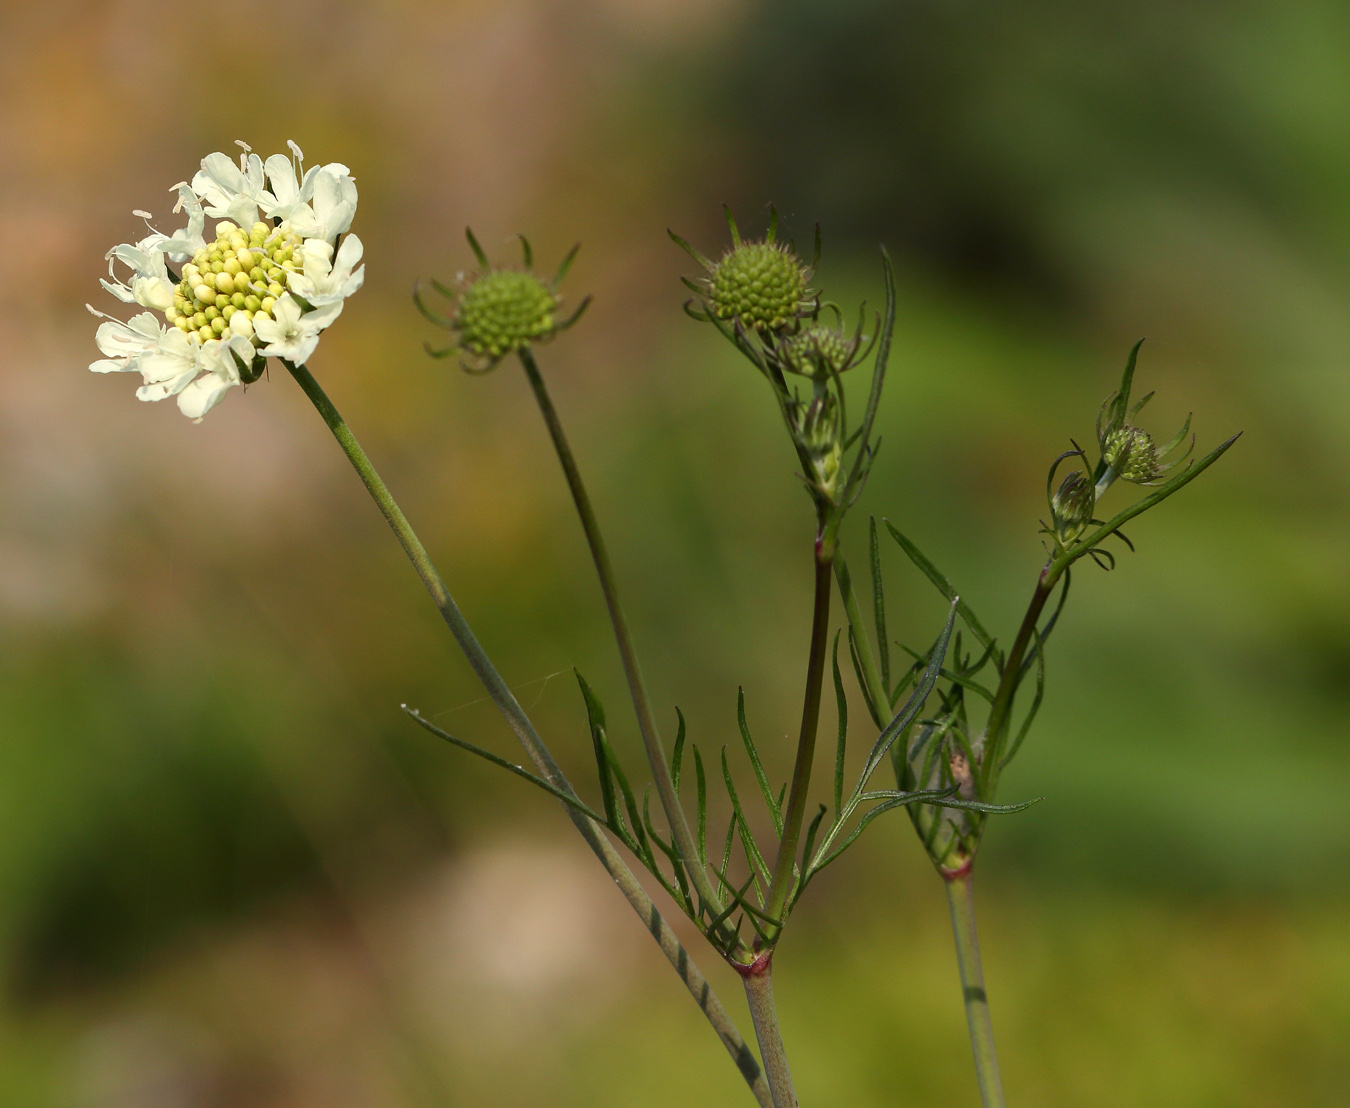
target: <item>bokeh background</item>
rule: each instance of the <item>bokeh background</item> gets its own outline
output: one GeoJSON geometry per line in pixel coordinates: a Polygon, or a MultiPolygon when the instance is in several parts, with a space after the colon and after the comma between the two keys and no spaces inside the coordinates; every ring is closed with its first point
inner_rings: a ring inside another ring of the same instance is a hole
{"type": "MultiPolygon", "coordinates": [[[[679,310],[689,263],[664,234],[675,226],[708,253],[722,248],[721,202],[758,230],[772,200],[800,242],[824,225],[821,283],[839,301],[880,300],[879,241],[898,258],[901,302],[879,462],[845,539],[855,545],[868,512],[892,519],[941,563],[995,632],[1010,636],[1037,569],[1046,464],[1091,424],[1135,337],[1147,335],[1138,382],[1158,391],[1147,424],[1166,438],[1192,409],[1201,449],[1247,431],[1220,466],[1131,529],[1139,549],[1110,574],[1084,569],[1050,653],[1048,702],[1003,795],[1048,799],[992,826],[979,871],[986,967],[1010,1103],[1031,1106],[1332,1106],[1350,1101],[1350,130],[1350,8],[1321,0],[968,0],[383,0],[194,6],[49,0],[0,12],[0,1076],[0,1103],[68,1108],[319,1108],[750,1103],[726,1055],[553,804],[411,726],[400,702],[506,754],[515,750],[343,458],[289,378],[275,374],[192,426],[170,405],[138,405],[128,379],[89,375],[103,252],[142,233],[133,207],[171,223],[169,187],[238,138],[267,154],[293,137],[314,161],[345,161],[358,179],[369,274],[313,364],[422,532],[472,622],[575,779],[587,778],[587,741],[572,666],[608,698],[616,743],[636,772],[641,760],[593,576],[556,465],[518,369],[472,379],[422,353],[430,332],[409,305],[414,277],[466,269],[465,223],[502,259],[524,230],[546,263],[584,241],[566,293],[596,295],[589,317],[541,357],[603,517],[658,704],[682,707],[705,751],[732,742],[738,685],[774,776],[786,774],[809,623],[809,509],[764,383],[679,310]]],[[[901,814],[881,822],[808,896],[779,955],[778,998],[804,1104],[976,1103],[943,895],[901,814]]],[[[936,632],[942,601],[888,548],[892,631],[918,645],[936,632]]],[[[734,976],[700,958],[732,1010],[745,1014],[734,976]]]]}

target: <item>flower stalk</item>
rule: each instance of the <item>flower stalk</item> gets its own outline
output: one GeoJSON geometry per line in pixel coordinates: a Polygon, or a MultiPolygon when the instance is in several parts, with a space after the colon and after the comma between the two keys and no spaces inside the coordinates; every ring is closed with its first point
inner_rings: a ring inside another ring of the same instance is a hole
{"type": "Polygon", "coordinates": [[[983,1108],[1004,1108],[1005,1103],[998,1066],[989,1007],[986,994],[976,927],[971,870],[968,865],[962,872],[944,875],[952,922],[955,945],[977,1081],[983,1108]]]}
{"type": "MultiPolygon", "coordinates": [[[[304,365],[283,362],[326,423],[399,541],[474,672],[544,778],[560,791],[576,798],[576,794],[522,708],[473,633],[420,540],[370,460],[326,393],[304,365]]],[[[637,879],[595,822],[571,805],[563,806],[581,835],[650,932],[719,1037],[762,1108],[777,1108],[758,1064],[725,1008],[637,879]]]]}
{"type": "Polygon", "coordinates": [[[769,919],[781,921],[770,936],[771,942],[777,939],[788,897],[794,884],[797,850],[808,800],[808,793],[814,757],[828,640],[834,543],[826,537],[826,513],[822,512],[814,550],[815,579],[813,605],[813,617],[800,731],[781,835],[765,905],[765,912],[769,919]]]}
{"type": "Polygon", "coordinates": [[[697,848],[675,788],[619,595],[614,571],[591,502],[563,428],[531,349],[527,345],[517,352],[535,396],[567,481],[596,569],[610,618],[648,762],[651,768],[657,791],[679,854],[705,910],[714,917],[722,912],[721,902],[699,859],[697,848]]]}

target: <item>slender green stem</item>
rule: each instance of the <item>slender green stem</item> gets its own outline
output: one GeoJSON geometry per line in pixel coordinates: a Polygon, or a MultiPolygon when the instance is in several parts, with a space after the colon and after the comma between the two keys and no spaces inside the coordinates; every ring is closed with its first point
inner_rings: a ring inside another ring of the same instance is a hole
{"type": "Polygon", "coordinates": [[[874,708],[873,720],[879,729],[884,729],[890,721],[888,717],[892,707],[889,693],[882,678],[859,605],[847,564],[841,549],[836,545],[834,557],[834,571],[857,653],[861,663],[862,674],[867,687],[868,698],[874,708]]]}
{"type": "Polygon", "coordinates": [[[1015,693],[1019,683],[1022,664],[1045,605],[1065,567],[1058,562],[1050,562],[1043,568],[1012,647],[1005,661],[999,684],[995,692],[985,731],[985,748],[980,769],[982,777],[981,799],[992,800],[988,787],[996,775],[1015,693]]]}
{"type": "Polygon", "coordinates": [[[678,852],[706,910],[714,917],[722,912],[721,902],[699,859],[694,839],[676,793],[630,633],[618,593],[616,578],[594,511],[560,421],[530,348],[519,350],[519,356],[539,406],[560,462],[589,546],[609,613],[645,750],[653,775],[659,799],[665,812],[678,852]]]}
{"type": "Polygon", "coordinates": [[[747,999],[773,1097],[774,1108],[798,1108],[798,1101],[784,1048],[772,990],[772,949],[761,953],[751,965],[737,967],[743,979],[747,999]]]}
{"type": "Polygon", "coordinates": [[[956,875],[945,875],[956,949],[976,1073],[983,1108],[1004,1108],[1005,1104],[998,1067],[991,1019],[985,989],[976,927],[971,873],[968,868],[956,875]]]}
{"type": "MultiPolygon", "coordinates": [[[[575,797],[574,791],[522,708],[481,646],[449,592],[425,548],[344,420],[306,366],[284,362],[337,440],[404,549],[470,665],[541,774],[557,788],[575,797]]],[[[564,810],[650,932],[720,1038],[759,1103],[766,1108],[772,1104],[771,1094],[754,1056],[715,993],[627,865],[623,861],[598,824],[566,804],[564,810]]]]}
{"type": "Polygon", "coordinates": [[[798,746],[784,817],[784,823],[764,910],[771,919],[781,920],[793,881],[793,869],[807,802],[807,796],[814,757],[827,648],[830,607],[833,546],[825,542],[823,524],[815,545],[815,580],[812,627],[807,676],[798,746]]]}

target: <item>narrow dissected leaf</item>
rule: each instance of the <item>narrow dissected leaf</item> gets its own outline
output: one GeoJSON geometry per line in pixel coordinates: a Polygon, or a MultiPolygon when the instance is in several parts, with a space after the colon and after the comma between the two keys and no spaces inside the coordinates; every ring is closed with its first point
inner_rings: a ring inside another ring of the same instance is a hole
{"type": "MultiPolygon", "coordinates": [[[[921,659],[910,667],[891,692],[889,709],[893,712],[895,708],[895,703],[924,670],[926,662],[921,659]]],[[[896,643],[909,653],[914,653],[902,644],[896,643]]],[[[913,656],[920,658],[917,654],[913,656]]]]}
{"type": "Polygon", "coordinates": [[[696,841],[700,864],[707,866],[706,836],[707,826],[707,794],[705,774],[700,752],[695,744],[693,748],[697,791],[697,810],[696,841]]]}
{"type": "Polygon", "coordinates": [[[992,704],[994,697],[994,693],[979,683],[959,673],[943,668],[940,673],[940,677],[964,689],[970,690],[992,704]]]}
{"type": "Polygon", "coordinates": [[[994,641],[967,604],[959,599],[955,590],[945,576],[922,552],[919,548],[888,521],[884,520],[885,525],[893,538],[910,559],[948,601],[957,603],[957,609],[967,626],[983,646],[989,647],[994,641]]]}
{"type": "Polygon", "coordinates": [[[623,823],[617,805],[614,782],[605,748],[605,719],[603,706],[581,674],[574,670],[582,693],[587,712],[603,803],[608,825],[618,833],[623,823]]]}
{"type": "Polygon", "coordinates": [[[932,650],[930,662],[905,705],[877,738],[860,779],[859,791],[872,774],[895,738],[918,714],[937,680],[945,655],[959,607],[959,599],[954,599],[944,628],[932,650]]]}
{"type": "Polygon", "coordinates": [[[722,750],[722,766],[725,784],[733,807],[733,812],[737,822],[740,836],[747,858],[753,869],[760,873],[766,883],[770,878],[769,868],[755,842],[742,808],[730,771],[725,746],[722,750]]]}
{"type": "Polygon", "coordinates": [[[671,767],[673,789],[678,793],[680,787],[682,763],[686,734],[686,722],[680,709],[676,707],[678,726],[677,734],[673,748],[671,767]]]}
{"type": "Polygon", "coordinates": [[[884,727],[885,717],[881,714],[880,706],[875,704],[870,692],[869,684],[866,679],[862,659],[852,626],[848,625],[848,640],[850,657],[859,689],[869,713],[879,728],[884,727]]]}
{"type": "Polygon", "coordinates": [[[772,792],[770,784],[749,730],[745,713],[745,701],[743,687],[738,692],[737,719],[740,733],[765,802],[774,824],[776,832],[781,836],[783,829],[783,822],[781,810],[772,792]]]}
{"type": "Polygon", "coordinates": [[[644,792],[642,808],[643,821],[649,838],[666,857],[671,865],[677,888],[673,886],[657,868],[652,871],[666,890],[691,918],[697,918],[690,895],[686,874],[678,851],[673,844],[663,840],[650,819],[650,800],[651,788],[649,784],[644,792]]]}
{"type": "Polygon", "coordinates": [[[719,914],[710,919],[705,928],[705,936],[717,946],[716,935],[718,929],[738,907],[742,907],[744,903],[744,895],[755,878],[753,871],[742,887],[738,889],[728,883],[724,882],[724,886],[731,894],[728,904],[719,914]]]}
{"type": "Polygon", "coordinates": [[[844,501],[848,501],[864,480],[870,453],[869,442],[881,396],[891,347],[896,315],[896,291],[894,271],[889,254],[883,247],[882,252],[886,302],[884,316],[876,348],[871,386],[861,426],[860,444],[845,486],[844,501]]]}
{"type": "Polygon", "coordinates": [[[866,812],[841,844],[827,855],[811,866],[809,877],[813,877],[845,852],[860,836],[873,820],[885,812],[898,807],[925,802],[930,802],[952,795],[953,788],[934,790],[924,790],[911,793],[897,793],[893,799],[889,799],[866,812]]]}
{"type": "Polygon", "coordinates": [[[827,813],[826,805],[820,805],[818,812],[810,824],[805,835],[800,871],[799,881],[795,893],[790,899],[790,903],[794,905],[805,888],[810,876],[810,864],[813,857],[813,848],[822,822],[827,813]]]}
{"type": "Polygon", "coordinates": [[[606,817],[596,812],[573,794],[557,787],[545,779],[487,750],[454,736],[434,725],[417,711],[404,705],[403,710],[413,721],[431,733],[457,747],[474,754],[530,782],[603,826],[607,826],[606,817]]]}
{"type": "Polygon", "coordinates": [[[843,799],[845,759],[847,743],[847,724],[848,720],[847,701],[838,660],[839,633],[837,629],[834,640],[832,654],[833,677],[838,709],[838,727],[834,776],[834,806],[837,818],[842,809],[843,799]]]}
{"type": "Polygon", "coordinates": [[[1022,745],[1040,708],[1043,699],[1045,682],[1044,637],[1038,632],[1033,631],[1036,637],[1036,656],[1037,666],[1036,689],[1032,703],[1023,722],[1007,752],[1000,760],[998,766],[999,772],[1009,764],[1022,745]]]}
{"type": "Polygon", "coordinates": [[[730,860],[731,851],[738,822],[737,817],[733,811],[725,839],[723,856],[720,868],[718,872],[719,879],[725,883],[730,860]]]}
{"type": "Polygon", "coordinates": [[[886,628],[884,590],[881,565],[879,540],[875,517],[870,517],[869,524],[870,557],[873,589],[874,621],[878,647],[878,657],[884,689],[890,689],[889,643],[886,628]]]}
{"type": "MultiPolygon", "coordinates": [[[[608,760],[623,799],[632,827],[633,832],[641,848],[639,856],[650,859],[651,852],[633,793],[627,781],[626,776],[605,735],[602,730],[600,738],[605,755],[608,760]]],[[[650,866],[655,865],[653,858],[650,866]]]]}

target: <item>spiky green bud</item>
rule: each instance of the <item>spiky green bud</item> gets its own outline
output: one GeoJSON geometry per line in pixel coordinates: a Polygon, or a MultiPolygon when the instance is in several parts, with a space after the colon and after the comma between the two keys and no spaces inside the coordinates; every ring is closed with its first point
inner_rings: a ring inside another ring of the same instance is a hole
{"type": "Polygon", "coordinates": [[[1051,499],[1051,511],[1054,522],[1055,535],[1062,544],[1067,543],[1078,536],[1092,519],[1096,501],[1094,485],[1081,471],[1073,471],[1066,476],[1051,499]]]}
{"type": "Polygon", "coordinates": [[[730,248],[713,268],[708,284],[708,301],[720,319],[739,321],[745,328],[761,332],[780,332],[788,329],[809,306],[806,302],[808,271],[789,245],[768,241],[742,242],[730,248]]]}
{"type": "Polygon", "coordinates": [[[1108,467],[1126,481],[1139,484],[1147,484],[1157,479],[1161,472],[1157,447],[1148,432],[1128,424],[1124,424],[1107,434],[1103,448],[1103,457],[1108,467]]]}
{"type": "Polygon", "coordinates": [[[453,322],[461,349],[484,361],[495,362],[507,355],[550,337],[555,328],[555,313],[559,298],[531,272],[506,269],[488,271],[470,282],[460,293],[453,322]]]}
{"type": "Polygon", "coordinates": [[[818,377],[842,372],[847,368],[859,345],[839,329],[822,324],[815,324],[783,340],[779,349],[780,356],[784,369],[806,376],[818,377]]]}

